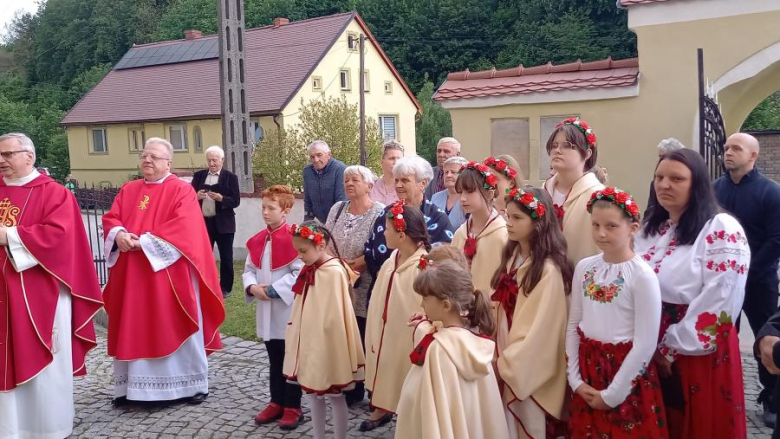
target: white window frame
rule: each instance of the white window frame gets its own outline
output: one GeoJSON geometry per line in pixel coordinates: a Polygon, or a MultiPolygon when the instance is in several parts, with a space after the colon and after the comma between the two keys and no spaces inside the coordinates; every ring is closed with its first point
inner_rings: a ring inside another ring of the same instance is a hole
{"type": "Polygon", "coordinates": [[[128,128],[128,139],[129,151],[133,153],[137,153],[143,150],[146,138],[145,137],[145,132],[143,126],[132,126],[128,128]],[[140,135],[140,137],[137,136],[140,135]],[[140,142],[137,141],[140,140],[140,142]]]}
{"type": "Polygon", "coordinates": [[[321,91],[323,90],[322,83],[322,77],[320,76],[312,76],[312,90],[316,92],[321,91]]]}
{"type": "Polygon", "coordinates": [[[379,126],[381,135],[384,140],[398,140],[398,116],[394,114],[380,114],[378,117],[379,126]],[[388,135],[390,133],[386,133],[385,128],[384,119],[391,118],[393,119],[393,127],[392,136],[388,135]]]}
{"type": "Polygon", "coordinates": [[[393,93],[393,89],[392,85],[393,85],[391,81],[385,81],[384,84],[384,90],[385,94],[390,95],[393,93]]]}
{"type": "Polygon", "coordinates": [[[367,93],[371,92],[370,91],[370,79],[369,70],[365,69],[364,70],[364,91],[367,93]]]}
{"type": "Polygon", "coordinates": [[[193,136],[194,148],[196,152],[203,152],[203,129],[197,125],[193,127],[193,136]]]}
{"type": "Polygon", "coordinates": [[[349,69],[341,69],[339,73],[341,91],[351,91],[351,73],[349,69]]]}
{"type": "Polygon", "coordinates": [[[184,152],[188,151],[187,144],[187,139],[186,124],[171,124],[166,126],[169,141],[173,146],[173,152],[184,152]],[[181,141],[182,148],[177,149],[175,144],[173,140],[172,130],[177,129],[181,132],[180,142],[181,141]]]}
{"type": "Polygon", "coordinates": [[[351,52],[355,52],[359,51],[359,38],[360,38],[358,34],[353,32],[347,32],[347,50],[351,52]],[[352,38],[352,44],[350,44],[350,35],[352,38]]]}
{"type": "Polygon", "coordinates": [[[108,154],[107,135],[107,127],[91,127],[90,130],[90,153],[95,154],[108,154]],[[96,149],[95,140],[95,134],[96,130],[102,132],[102,144],[103,148],[100,152],[96,149]]]}

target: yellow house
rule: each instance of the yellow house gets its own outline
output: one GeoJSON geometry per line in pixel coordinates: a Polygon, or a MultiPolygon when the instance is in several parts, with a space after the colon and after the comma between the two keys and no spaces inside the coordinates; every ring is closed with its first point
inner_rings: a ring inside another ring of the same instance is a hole
{"type": "MultiPolygon", "coordinates": [[[[82,98],[61,121],[68,133],[71,172],[78,181],[88,184],[106,182],[121,184],[138,174],[138,155],[148,137],[164,137],[174,145],[173,167],[179,170],[205,168],[204,150],[211,145],[222,145],[218,48],[217,35],[203,36],[197,31],[186,31],[185,39],[134,46],[95,87],[82,98]]],[[[349,103],[359,103],[359,54],[357,36],[365,34],[365,100],[366,116],[378,120],[384,137],[398,139],[411,153],[415,151],[415,118],[420,109],[419,104],[360,16],[354,12],[294,22],[278,17],[272,26],[246,30],[244,42],[247,68],[235,73],[246,80],[246,96],[236,100],[236,105],[247,105],[256,143],[279,127],[291,127],[299,122],[298,113],[302,104],[318,98],[345,96],[349,103]]]]}
{"type": "Polygon", "coordinates": [[[510,153],[520,161],[525,177],[537,185],[549,174],[549,159],[545,151],[545,144],[556,122],[568,116],[580,116],[594,128],[598,138],[598,164],[607,168],[610,182],[636,194],[638,200],[645,201],[657,157],[656,145],[664,138],[675,137],[691,148],[699,149],[699,100],[697,49],[702,47],[704,55],[703,69],[711,94],[717,95],[727,134],[738,131],[747,116],[756,105],[780,87],[780,2],[768,0],[620,0],[620,6],[628,9],[628,25],[638,38],[638,58],[616,61],[611,60],[499,70],[451,73],[433,98],[451,111],[454,136],[462,142],[464,156],[480,158],[490,154],[510,153]]]}

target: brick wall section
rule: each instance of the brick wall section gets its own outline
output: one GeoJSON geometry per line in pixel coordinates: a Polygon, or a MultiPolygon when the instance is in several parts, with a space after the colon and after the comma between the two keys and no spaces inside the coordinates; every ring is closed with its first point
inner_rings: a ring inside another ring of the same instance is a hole
{"type": "Polygon", "coordinates": [[[780,182],[780,130],[769,130],[765,131],[748,132],[757,138],[760,144],[760,151],[757,163],[758,170],[770,179],[780,182]]]}

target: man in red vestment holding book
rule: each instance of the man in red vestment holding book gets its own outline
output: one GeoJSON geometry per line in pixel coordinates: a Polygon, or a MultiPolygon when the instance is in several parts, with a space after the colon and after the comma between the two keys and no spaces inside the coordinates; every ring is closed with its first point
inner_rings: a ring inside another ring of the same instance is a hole
{"type": "Polygon", "coordinates": [[[72,433],[74,414],[73,376],[85,375],[85,356],[96,344],[92,318],[102,306],[101,293],[79,208],[71,191],[33,168],[36,156],[33,142],[24,134],[11,133],[0,136],[0,246],[0,325],[0,437],[67,437],[72,433]]]}
{"type": "Polygon", "coordinates": [[[104,295],[108,317],[108,354],[114,358],[115,404],[119,405],[129,401],[170,401],[184,399],[191,403],[201,403],[208,393],[208,369],[207,354],[221,347],[219,328],[226,316],[214,258],[195,192],[189,184],[169,172],[174,149],[169,142],[160,138],[149,138],[139,158],[143,179],[126,183],[120,191],[109,212],[102,217],[110,272],[104,295]]]}

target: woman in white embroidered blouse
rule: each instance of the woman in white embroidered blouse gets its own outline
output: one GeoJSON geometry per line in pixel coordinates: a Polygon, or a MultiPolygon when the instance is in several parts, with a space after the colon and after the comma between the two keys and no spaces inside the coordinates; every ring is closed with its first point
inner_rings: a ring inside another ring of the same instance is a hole
{"type": "Polygon", "coordinates": [[[661,296],[658,281],[652,270],[631,248],[631,241],[639,229],[639,209],[629,194],[612,186],[593,193],[588,208],[592,215],[592,237],[603,253],[583,259],[575,269],[566,340],[569,385],[576,392],[570,406],[569,429],[572,438],[599,437],[641,437],[668,438],[659,379],[655,366],[651,361],[656,348],[661,314],[661,296]]]}
{"type": "Polygon", "coordinates": [[[658,275],[663,303],[660,342],[654,358],[661,374],[671,437],[746,438],[743,382],[737,332],[732,324],[741,311],[750,253],[744,231],[735,218],[725,213],[719,213],[704,160],[693,150],[683,149],[663,154],[656,168],[654,183],[655,193],[636,244],[637,251],[658,275]]]}

